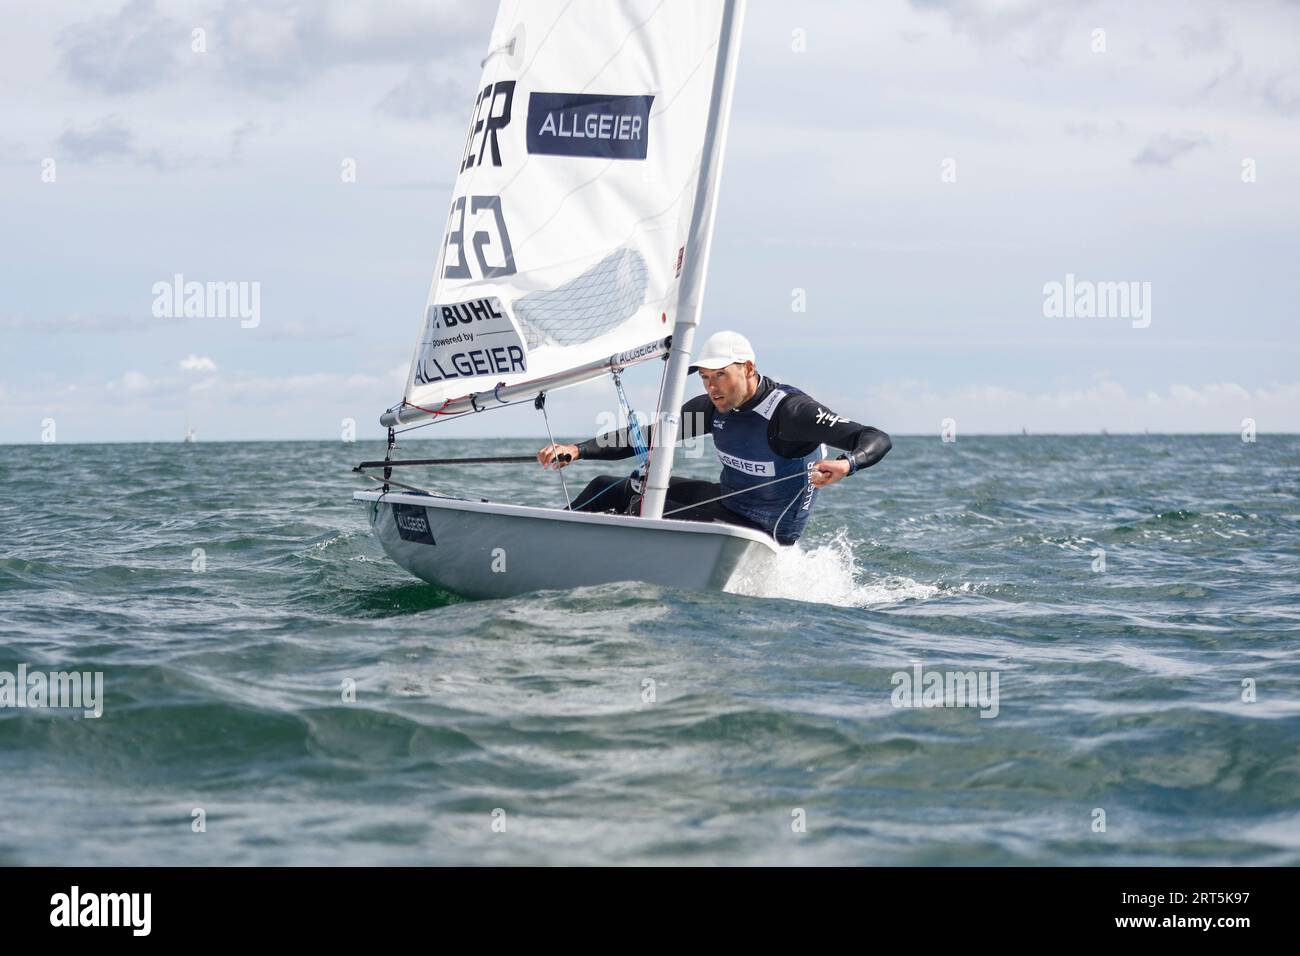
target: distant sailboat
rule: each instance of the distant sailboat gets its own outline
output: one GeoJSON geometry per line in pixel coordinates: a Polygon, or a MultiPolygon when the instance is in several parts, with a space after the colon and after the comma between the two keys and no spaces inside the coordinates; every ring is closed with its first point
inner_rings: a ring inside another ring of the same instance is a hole
{"type": "Polygon", "coordinates": [[[197,435],[193,428],[191,427],[189,419],[187,415],[184,443],[193,443],[196,441],[197,435]]]}
{"type": "Polygon", "coordinates": [[[743,0],[531,0],[501,4],[478,86],[465,153],[458,166],[449,218],[403,399],[380,418],[389,433],[390,458],[355,469],[383,469],[382,490],[356,492],[388,556],[417,577],[470,597],[503,597],[535,590],[632,580],[668,586],[722,588],[745,559],[776,553],[771,536],[738,525],[683,521],[664,516],[664,501],[679,427],[678,416],[700,311],[743,12],[743,0]],[[619,375],[628,365],[665,358],[661,405],[640,516],[490,502],[459,489],[437,494],[391,480],[394,466],[441,464],[435,460],[393,461],[396,429],[526,403],[544,412],[548,392],[607,374],[624,402],[619,375]]]}

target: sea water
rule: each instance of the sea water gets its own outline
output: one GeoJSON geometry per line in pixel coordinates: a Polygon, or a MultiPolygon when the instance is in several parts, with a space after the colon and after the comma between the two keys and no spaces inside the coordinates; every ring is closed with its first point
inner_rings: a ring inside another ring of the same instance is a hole
{"type": "MultiPolygon", "coordinates": [[[[1253,444],[1232,436],[901,438],[884,462],[825,491],[800,545],[719,593],[622,584],[470,602],[413,579],[387,559],[369,532],[351,464],[383,453],[371,444],[287,443],[8,446],[0,464],[0,672],[103,674],[98,718],[46,696],[43,707],[0,706],[0,863],[177,864],[661,863],[1142,864],[1300,864],[1300,437],[1260,435],[1253,444]]],[[[413,471],[405,480],[453,494],[538,504],[563,503],[558,476],[524,464],[413,471]]],[[[406,441],[407,457],[529,454],[541,441],[406,441]]],[[[569,485],[625,464],[577,463],[569,485]]],[[[696,459],[682,473],[708,478],[717,465],[696,459]]]]}

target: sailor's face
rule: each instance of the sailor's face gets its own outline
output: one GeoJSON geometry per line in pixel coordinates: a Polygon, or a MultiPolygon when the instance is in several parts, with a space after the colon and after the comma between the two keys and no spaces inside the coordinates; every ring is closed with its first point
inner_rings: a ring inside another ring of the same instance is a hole
{"type": "Polygon", "coordinates": [[[699,369],[699,375],[708,395],[718,410],[725,413],[743,404],[747,397],[747,373],[748,363],[734,363],[721,369],[699,369]]]}

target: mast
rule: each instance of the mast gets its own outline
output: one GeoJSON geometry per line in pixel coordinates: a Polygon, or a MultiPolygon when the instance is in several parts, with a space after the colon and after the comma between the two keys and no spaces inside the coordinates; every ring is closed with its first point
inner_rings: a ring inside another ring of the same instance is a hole
{"type": "Polygon", "coordinates": [[[680,428],[680,410],[703,294],[717,200],[717,188],[724,151],[738,55],[745,0],[725,0],[721,23],[714,79],[691,224],[687,238],[688,257],[684,265],[678,301],[678,308],[665,377],[664,397],[642,507],[642,517],[661,518],[680,428]]]}

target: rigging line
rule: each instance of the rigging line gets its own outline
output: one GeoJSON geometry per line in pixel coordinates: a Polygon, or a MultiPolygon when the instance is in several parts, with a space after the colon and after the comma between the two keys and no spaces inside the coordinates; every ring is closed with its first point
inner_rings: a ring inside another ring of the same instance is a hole
{"type": "MultiPolygon", "coordinates": [[[[791,507],[799,498],[803,493],[804,489],[801,489],[783,511],[773,527],[773,537],[779,528],[781,523],[791,507]]],[[[828,453],[826,446],[823,442],[817,450],[820,458],[824,458],[828,453]]],[[[805,469],[805,470],[811,480],[811,469],[805,469]]],[[[813,492],[817,490],[814,485],[813,492]]]]}
{"type": "Polygon", "coordinates": [[[797,491],[795,496],[783,511],[777,521],[773,526],[773,537],[774,537],[790,508],[804,493],[804,489],[802,488],[797,491]]]}
{"type": "Polygon", "coordinates": [[[525,456],[491,456],[460,458],[402,459],[387,459],[372,461],[364,461],[355,466],[353,471],[360,472],[368,468],[413,466],[452,465],[509,463],[536,463],[536,455],[525,456]]]}
{"type": "MultiPolygon", "coordinates": [[[[783,511],[773,527],[773,537],[779,528],[790,508],[799,498],[805,490],[801,489],[783,511]]],[[[826,444],[822,442],[816,450],[820,458],[824,458],[829,453],[826,444]]],[[[812,470],[809,467],[806,471],[811,483],[812,470]]],[[[812,489],[813,494],[818,490],[814,485],[812,489]]]]}
{"type": "Polygon", "coordinates": [[[611,370],[621,408],[624,412],[628,422],[627,431],[629,443],[640,460],[644,465],[648,457],[649,451],[637,417],[628,400],[622,385],[620,371],[611,370]]]}
{"type": "Polygon", "coordinates": [[[455,414],[453,413],[445,413],[441,410],[451,403],[451,399],[447,399],[438,409],[427,408],[411,402],[405,402],[406,405],[434,416],[446,414],[455,414]]]}
{"type": "MultiPolygon", "coordinates": [[[[512,402],[504,402],[498,405],[490,406],[481,409],[477,412],[473,411],[446,413],[448,412],[433,412],[408,402],[405,407],[411,407],[430,412],[436,416],[428,421],[398,429],[395,434],[402,434],[406,432],[438,423],[443,420],[468,416],[477,414],[482,411],[491,411],[500,408],[511,407],[533,400],[536,396],[529,396],[512,402]]],[[[453,400],[449,399],[444,403],[444,407],[453,400]]],[[[471,393],[477,395],[482,393],[471,393]]]]}
{"type": "MultiPolygon", "coordinates": [[[[641,480],[640,492],[643,496],[648,475],[649,448],[642,433],[638,419],[627,398],[621,382],[621,370],[611,369],[621,407],[628,421],[627,432],[629,442],[633,447],[640,463],[634,474],[639,471],[641,480]]],[[[637,515],[641,513],[640,502],[638,502],[637,515]]],[[[631,484],[633,491],[638,491],[635,483],[631,484]]]]}
{"type": "Polygon", "coordinates": [[[390,478],[386,479],[379,478],[366,472],[358,472],[358,473],[371,480],[381,484],[387,484],[395,486],[414,492],[428,495],[432,497],[447,498],[454,500],[461,500],[413,486],[404,484],[390,478]]]}
{"type": "Polygon", "coordinates": [[[626,477],[625,478],[612,482],[603,489],[585,501],[580,505],[575,507],[571,506],[569,510],[574,511],[583,510],[592,502],[608,491],[629,481],[626,477]]]}
{"type": "Polygon", "coordinates": [[[431,425],[436,424],[443,420],[462,417],[474,414],[473,412],[463,412],[459,413],[438,413],[427,421],[418,424],[396,429],[394,435],[400,435],[413,430],[431,425]]]}
{"type": "Polygon", "coordinates": [[[410,431],[436,424],[444,419],[451,418],[457,418],[470,413],[461,413],[454,415],[446,415],[413,425],[395,430],[395,435],[400,435],[410,431]]]}
{"type": "Polygon", "coordinates": [[[802,475],[796,473],[777,479],[727,493],[717,497],[689,504],[663,513],[663,517],[706,504],[718,501],[736,495],[799,477],[807,478],[806,474],[802,475]]]}
{"type": "MultiPolygon", "coordinates": [[[[536,407],[542,412],[544,419],[550,444],[554,446],[555,444],[549,423],[549,419],[546,410],[546,405],[545,400],[546,394],[543,390],[539,395],[536,401],[536,407]]],[[[563,468],[558,468],[557,471],[561,480],[562,486],[566,499],[566,506],[571,509],[572,501],[567,488],[567,481],[563,473],[563,468]]]]}

